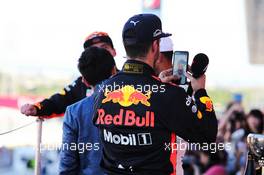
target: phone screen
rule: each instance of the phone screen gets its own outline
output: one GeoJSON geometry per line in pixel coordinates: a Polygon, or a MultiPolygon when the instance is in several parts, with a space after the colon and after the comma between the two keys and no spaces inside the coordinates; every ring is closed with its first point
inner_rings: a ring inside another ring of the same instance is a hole
{"type": "Polygon", "coordinates": [[[187,79],[186,75],[188,63],[188,59],[189,53],[186,51],[175,51],[173,55],[173,75],[175,75],[181,78],[179,80],[177,83],[183,85],[187,83],[187,79]]]}

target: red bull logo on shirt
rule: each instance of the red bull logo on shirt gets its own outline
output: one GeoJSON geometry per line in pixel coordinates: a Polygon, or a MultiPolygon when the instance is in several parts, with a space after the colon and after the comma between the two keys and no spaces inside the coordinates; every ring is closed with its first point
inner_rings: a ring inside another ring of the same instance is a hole
{"type": "Polygon", "coordinates": [[[120,89],[112,91],[109,91],[107,88],[104,94],[105,96],[105,97],[102,101],[102,103],[106,103],[108,102],[119,103],[121,106],[126,107],[133,105],[131,104],[137,105],[140,103],[146,106],[150,106],[151,105],[149,101],[149,100],[151,96],[151,91],[149,91],[145,93],[143,93],[137,90],[132,86],[126,85],[120,89]]]}
{"type": "Polygon", "coordinates": [[[104,109],[99,109],[97,110],[98,114],[98,117],[96,123],[96,124],[105,125],[113,125],[111,124],[118,126],[128,126],[147,127],[154,127],[155,118],[154,113],[155,112],[148,111],[147,110],[144,116],[138,116],[134,111],[130,110],[128,110],[120,109],[119,113],[117,114],[111,115],[113,114],[107,114],[104,109]]]}
{"type": "Polygon", "coordinates": [[[106,90],[106,92],[104,94],[106,98],[102,100],[102,103],[104,103],[112,101],[114,103],[119,103],[123,101],[124,101],[124,93],[120,90],[116,90],[111,92],[111,91],[106,90]]]}
{"type": "Polygon", "coordinates": [[[206,111],[211,112],[212,112],[213,108],[213,104],[210,98],[206,96],[202,97],[201,96],[200,101],[201,103],[205,104],[206,108],[206,111]]]}

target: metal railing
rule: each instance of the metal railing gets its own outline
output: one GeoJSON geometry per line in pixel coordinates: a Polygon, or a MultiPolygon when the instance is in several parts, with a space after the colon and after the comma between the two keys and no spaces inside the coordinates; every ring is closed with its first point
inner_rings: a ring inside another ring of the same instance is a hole
{"type": "Polygon", "coordinates": [[[5,135],[16,131],[22,129],[31,125],[35,123],[37,123],[37,142],[35,152],[35,175],[40,175],[41,173],[41,150],[42,134],[42,124],[44,120],[43,118],[39,117],[36,119],[37,120],[26,124],[13,129],[2,133],[0,133],[0,137],[1,135],[5,135]]]}

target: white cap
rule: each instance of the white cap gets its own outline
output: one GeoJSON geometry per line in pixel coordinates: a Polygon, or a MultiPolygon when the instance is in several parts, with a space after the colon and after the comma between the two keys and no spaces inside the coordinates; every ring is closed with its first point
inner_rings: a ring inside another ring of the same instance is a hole
{"type": "Polygon", "coordinates": [[[173,50],[173,43],[171,38],[169,37],[162,37],[164,38],[160,38],[160,52],[174,51],[173,50]]]}

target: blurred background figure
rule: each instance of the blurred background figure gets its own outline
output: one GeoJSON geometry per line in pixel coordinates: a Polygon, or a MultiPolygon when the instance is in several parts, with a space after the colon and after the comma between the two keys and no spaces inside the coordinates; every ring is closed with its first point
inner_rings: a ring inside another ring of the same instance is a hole
{"type": "Polygon", "coordinates": [[[200,162],[202,166],[201,169],[203,174],[206,175],[227,175],[225,168],[227,161],[227,155],[226,151],[222,150],[223,151],[218,151],[215,153],[211,153],[207,151],[201,151],[200,154],[200,162]]]}
{"type": "Polygon", "coordinates": [[[246,135],[250,133],[263,134],[264,134],[263,132],[264,126],[264,118],[263,114],[260,110],[256,109],[252,109],[247,115],[246,120],[247,127],[246,128],[246,135]]]}

